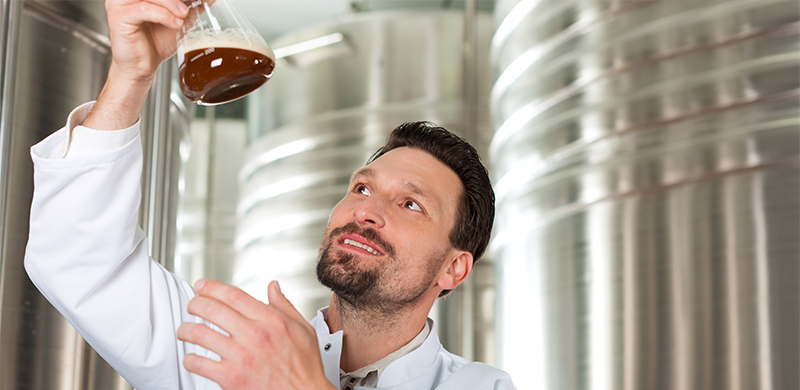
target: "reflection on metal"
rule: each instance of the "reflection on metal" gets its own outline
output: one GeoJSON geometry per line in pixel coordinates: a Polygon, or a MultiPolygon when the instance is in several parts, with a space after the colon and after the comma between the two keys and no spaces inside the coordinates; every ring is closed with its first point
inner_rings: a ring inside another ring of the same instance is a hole
{"type": "Polygon", "coordinates": [[[51,9],[48,5],[35,1],[25,1],[24,6],[31,16],[43,22],[59,28],[64,31],[70,33],[97,51],[103,54],[110,54],[111,42],[107,36],[95,30],[94,28],[103,27],[80,24],[83,21],[73,19],[69,16],[60,14],[60,13],[51,9]]]}
{"type": "Polygon", "coordinates": [[[320,37],[311,39],[301,42],[291,44],[285,47],[278,48],[274,50],[275,58],[280,59],[294,55],[306,52],[342,42],[344,39],[344,35],[337,32],[320,37]]]}
{"type": "Polygon", "coordinates": [[[203,108],[203,114],[191,120],[191,137],[181,153],[185,158],[178,183],[179,197],[177,216],[178,232],[176,254],[174,258],[174,272],[191,283],[201,278],[211,278],[227,283],[231,282],[232,260],[235,256],[233,245],[236,222],[236,209],[238,197],[237,175],[241,166],[246,140],[246,124],[244,120],[221,117],[225,106],[203,108]]]}
{"type": "Polygon", "coordinates": [[[0,188],[0,196],[2,211],[0,221],[0,265],[0,389],[124,389],[125,383],[83,340],[37,291],[25,274],[23,267],[24,252],[27,239],[29,211],[32,194],[32,165],[29,153],[30,147],[63,125],[72,108],[95,97],[101,88],[110,60],[110,49],[99,37],[106,36],[103,3],[80,1],[56,1],[40,2],[8,0],[2,2],[3,83],[0,174],[3,184],[0,188]]]}
{"type": "Polygon", "coordinates": [[[499,263],[501,361],[519,388],[554,389],[792,389],[800,387],[800,259],[800,2],[779,0],[632,1],[524,1],[499,1],[496,11],[497,30],[490,52],[496,76],[490,102],[496,131],[490,149],[499,207],[491,252],[499,263]]]}
{"type": "MultiPolygon", "coordinates": [[[[448,318],[439,325],[444,334],[442,340],[450,347],[458,346],[457,354],[472,361],[476,358],[475,351],[476,329],[475,325],[477,312],[475,306],[476,298],[475,279],[482,276],[476,276],[478,271],[487,267],[474,267],[476,273],[461,284],[458,294],[454,302],[447,301],[447,305],[436,302],[440,306],[457,306],[456,315],[448,318]],[[450,328],[455,328],[455,338],[449,331],[447,322],[451,322],[450,328]]],[[[479,101],[477,79],[473,76],[478,60],[478,51],[477,32],[478,22],[476,18],[475,0],[466,0],[464,6],[464,17],[462,42],[464,53],[462,62],[464,67],[463,78],[463,93],[465,108],[466,125],[463,137],[474,143],[478,138],[476,133],[478,118],[478,108],[481,103],[485,104],[485,100],[479,101]]],[[[487,363],[494,363],[495,357],[482,356],[478,358],[487,363]]],[[[494,264],[485,261],[480,266],[494,264]]],[[[484,329],[480,329],[482,336],[486,334],[484,329]]],[[[479,53],[486,57],[488,52],[479,53]]]]}
{"type": "Polygon", "coordinates": [[[173,270],[177,238],[177,227],[176,223],[178,210],[180,175],[185,155],[181,150],[188,147],[190,120],[193,106],[180,93],[172,72],[177,68],[173,59],[162,65],[157,74],[141,116],[141,130],[144,155],[142,190],[143,194],[140,209],[139,221],[147,236],[151,257],[158,260],[168,269],[173,270]]]}
{"type": "MultiPolygon", "coordinates": [[[[359,14],[346,21],[300,31],[271,42],[272,47],[285,47],[314,38],[339,33],[346,37],[344,42],[295,55],[281,62],[272,80],[249,99],[249,146],[240,178],[239,226],[235,240],[239,253],[234,267],[233,282],[259,297],[266,300],[266,285],[272,278],[281,280],[282,288],[307,318],[313,316],[318,308],[327,305],[330,293],[315,281],[314,271],[320,240],[331,210],[347,191],[349,178],[385,140],[391,130],[405,121],[429,120],[463,135],[470,124],[464,89],[464,12],[429,10],[424,12],[394,11],[359,14]]],[[[488,15],[475,12],[474,16],[477,58],[482,61],[473,65],[476,77],[473,94],[479,103],[475,103],[474,125],[479,144],[488,145],[488,48],[492,25],[488,15]]]]}

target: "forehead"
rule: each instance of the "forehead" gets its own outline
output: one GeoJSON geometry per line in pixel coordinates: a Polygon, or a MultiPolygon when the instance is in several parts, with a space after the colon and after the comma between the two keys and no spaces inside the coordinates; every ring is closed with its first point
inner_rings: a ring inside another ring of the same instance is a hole
{"type": "Polygon", "coordinates": [[[390,151],[375,160],[369,165],[354,173],[354,177],[364,176],[392,182],[396,185],[404,186],[410,191],[439,202],[445,207],[454,207],[463,189],[462,183],[456,173],[446,165],[425,151],[407,147],[400,147],[390,151]]]}

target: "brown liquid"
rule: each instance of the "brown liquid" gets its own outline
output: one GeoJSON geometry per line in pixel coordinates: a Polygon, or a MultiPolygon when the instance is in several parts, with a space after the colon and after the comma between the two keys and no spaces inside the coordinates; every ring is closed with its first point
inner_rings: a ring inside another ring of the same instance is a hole
{"type": "Polygon", "coordinates": [[[194,50],[185,53],[185,59],[179,70],[180,83],[183,94],[191,100],[204,105],[215,105],[231,101],[244,96],[264,84],[272,75],[275,65],[273,60],[261,53],[239,48],[222,48],[212,47],[204,49],[194,50]]]}

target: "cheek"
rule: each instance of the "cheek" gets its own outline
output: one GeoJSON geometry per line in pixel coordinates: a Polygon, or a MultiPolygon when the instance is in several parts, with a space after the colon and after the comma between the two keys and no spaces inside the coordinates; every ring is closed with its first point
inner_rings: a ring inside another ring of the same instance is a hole
{"type": "Polygon", "coordinates": [[[333,221],[340,220],[348,214],[346,211],[347,205],[346,199],[342,199],[332,210],[329,216],[328,225],[330,227],[333,221]]]}
{"type": "Polygon", "coordinates": [[[427,263],[433,255],[440,254],[448,241],[443,241],[438,231],[431,229],[425,229],[418,227],[412,227],[408,229],[404,229],[404,234],[393,237],[397,255],[403,262],[412,263],[416,267],[427,267],[427,263]]]}

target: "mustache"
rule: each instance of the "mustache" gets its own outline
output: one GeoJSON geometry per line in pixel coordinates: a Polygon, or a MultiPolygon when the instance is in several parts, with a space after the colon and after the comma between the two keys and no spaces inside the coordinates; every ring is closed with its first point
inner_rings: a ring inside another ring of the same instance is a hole
{"type": "Polygon", "coordinates": [[[394,256],[394,247],[389,243],[381,238],[380,234],[372,228],[361,228],[355,222],[351,222],[343,226],[335,228],[330,232],[329,237],[332,238],[341,234],[356,234],[378,245],[380,250],[390,256],[394,256]]]}

